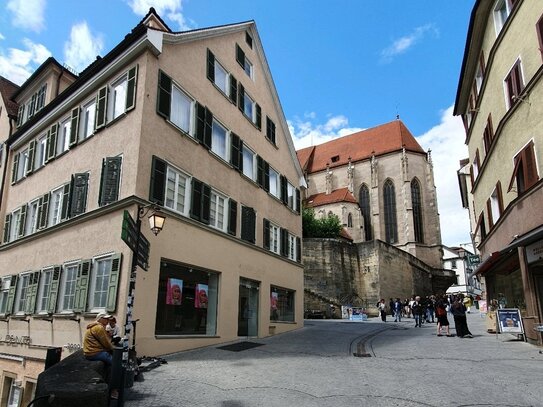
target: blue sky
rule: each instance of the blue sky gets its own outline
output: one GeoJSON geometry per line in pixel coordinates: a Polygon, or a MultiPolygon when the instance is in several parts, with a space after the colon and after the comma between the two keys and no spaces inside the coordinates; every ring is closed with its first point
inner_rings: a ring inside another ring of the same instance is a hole
{"type": "Polygon", "coordinates": [[[425,150],[432,149],[443,243],[452,246],[470,242],[468,211],[462,208],[456,175],[460,159],[468,157],[461,119],[452,114],[473,0],[438,1],[432,0],[383,0],[373,1],[351,0],[150,0],[0,0],[0,74],[20,85],[50,55],[79,72],[99,55],[105,55],[136,25],[152,5],[174,31],[255,20],[296,148],[302,148],[394,120],[398,114],[425,150]]]}

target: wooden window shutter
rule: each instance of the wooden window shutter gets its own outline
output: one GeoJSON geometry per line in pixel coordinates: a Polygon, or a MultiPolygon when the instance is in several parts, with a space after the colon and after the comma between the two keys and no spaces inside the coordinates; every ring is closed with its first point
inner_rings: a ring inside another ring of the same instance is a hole
{"type": "Polygon", "coordinates": [[[97,130],[105,127],[107,120],[107,109],[108,87],[107,85],[99,89],[96,99],[96,112],[95,129],[97,130]]]}
{"type": "Polygon", "coordinates": [[[71,183],[69,183],[64,185],[63,190],[61,214],[61,221],[67,220],[70,216],[70,209],[71,187],[71,183]]]}
{"type": "Polygon", "coordinates": [[[276,144],[275,131],[275,124],[267,115],[266,117],[266,135],[269,140],[274,144],[276,144]]]}
{"type": "Polygon", "coordinates": [[[51,283],[49,290],[49,296],[47,306],[47,310],[49,314],[55,312],[58,295],[60,281],[61,271],[62,270],[61,266],[54,266],[52,274],[51,283]]]}
{"type": "Polygon", "coordinates": [[[120,272],[122,255],[120,253],[112,256],[111,267],[109,278],[108,290],[106,311],[111,312],[115,311],[116,308],[117,296],[120,272]]]}
{"type": "Polygon", "coordinates": [[[131,110],[135,108],[136,100],[136,94],[137,78],[138,66],[136,65],[135,67],[131,68],[128,72],[127,84],[126,103],[125,111],[131,110]]]}
{"type": "Polygon", "coordinates": [[[486,204],[488,215],[489,228],[492,228],[494,224],[493,220],[492,211],[492,207],[491,200],[492,199],[488,198],[486,204]]]}
{"type": "Polygon", "coordinates": [[[257,183],[260,187],[264,188],[264,161],[262,157],[258,155],[257,158],[257,183]]]}
{"type": "Polygon", "coordinates": [[[500,217],[502,215],[504,210],[503,203],[503,196],[502,192],[501,183],[499,180],[496,185],[496,192],[498,200],[498,205],[500,217]]]}
{"type": "Polygon", "coordinates": [[[207,50],[207,75],[208,79],[214,83],[215,81],[215,58],[213,53],[208,49],[207,50]]]}
{"type": "Polygon", "coordinates": [[[529,142],[531,143],[524,149],[523,153],[523,159],[525,167],[525,175],[526,179],[525,183],[526,185],[526,189],[528,189],[532,186],[538,181],[538,177],[535,158],[533,144],[533,142],[529,142]]]}
{"type": "Polygon", "coordinates": [[[241,172],[243,168],[241,167],[243,162],[242,157],[242,142],[239,136],[232,132],[231,135],[231,147],[230,162],[234,168],[241,172]]]}
{"type": "Polygon", "coordinates": [[[209,224],[210,220],[210,214],[211,194],[211,190],[210,186],[204,183],[202,185],[202,202],[201,217],[201,221],[206,224],[209,224]]]}
{"type": "Polygon", "coordinates": [[[18,279],[18,275],[12,275],[11,278],[10,287],[8,291],[6,309],[6,315],[8,314],[12,314],[13,307],[18,279]]]}
{"type": "Polygon", "coordinates": [[[157,113],[161,116],[169,120],[170,118],[171,106],[171,102],[172,82],[171,78],[159,69],[158,91],[157,100],[157,113]]]}
{"type": "Polygon", "coordinates": [[[202,193],[203,183],[197,179],[193,177],[191,183],[192,181],[192,189],[191,204],[190,215],[192,218],[200,221],[202,214],[201,215],[202,207],[202,193]]]}
{"type": "Polygon", "coordinates": [[[201,105],[200,103],[196,102],[196,131],[195,135],[197,140],[198,140],[202,145],[204,140],[205,126],[205,121],[206,111],[205,106],[201,105]]]}
{"type": "Polygon", "coordinates": [[[253,40],[249,33],[247,31],[245,34],[245,35],[246,42],[249,46],[252,50],[253,46],[253,40]]]}
{"type": "Polygon", "coordinates": [[[288,192],[287,179],[284,175],[280,175],[280,198],[283,203],[286,204],[288,203],[288,192]]]}
{"type": "Polygon", "coordinates": [[[11,223],[12,215],[13,214],[9,213],[7,215],[6,213],[5,219],[3,233],[3,243],[7,243],[10,241],[10,237],[11,223]]]}
{"type": "Polygon", "coordinates": [[[301,261],[301,241],[300,237],[296,237],[296,261],[300,263],[301,261]]]}
{"type": "Polygon", "coordinates": [[[270,180],[269,173],[270,167],[268,162],[264,161],[264,190],[267,192],[271,191],[270,190],[270,180]]]}
{"type": "Polygon", "coordinates": [[[38,289],[40,273],[39,271],[36,271],[31,274],[30,279],[29,285],[27,289],[25,309],[25,314],[33,314],[35,311],[35,307],[38,289]]]}
{"type": "Polygon", "coordinates": [[[26,217],[27,209],[27,205],[23,205],[20,210],[20,214],[19,229],[17,232],[17,236],[20,237],[24,236],[25,230],[26,217]]]}
{"type": "Polygon", "coordinates": [[[288,230],[281,228],[280,231],[280,252],[282,256],[287,257],[288,255],[288,230]]]}
{"type": "Polygon", "coordinates": [[[245,54],[244,52],[238,44],[236,42],[236,60],[241,67],[244,68],[245,68],[245,54]]]}
{"type": "Polygon", "coordinates": [[[256,241],[255,233],[256,219],[256,214],[253,208],[242,206],[241,237],[244,240],[250,242],[254,244],[256,241]]]}
{"type": "Polygon", "coordinates": [[[270,221],[264,218],[263,221],[263,246],[264,248],[269,250],[270,248],[270,221]]]}
{"type": "Polygon", "coordinates": [[[255,124],[258,129],[261,130],[262,120],[262,115],[261,108],[259,104],[255,104],[256,106],[256,120],[255,124]]]}
{"type": "Polygon", "coordinates": [[[46,227],[47,227],[48,217],[49,201],[50,195],[51,194],[47,193],[41,197],[39,198],[38,205],[38,229],[42,229],[46,227]]]}
{"type": "Polygon", "coordinates": [[[12,169],[11,184],[14,184],[17,180],[18,170],[18,166],[20,157],[20,153],[18,153],[14,155],[12,169]]]}
{"type": "Polygon", "coordinates": [[[58,125],[57,123],[53,125],[52,125],[47,134],[47,151],[46,158],[45,162],[48,162],[55,158],[56,154],[57,141],[58,135],[58,125]]]}
{"type": "Polygon", "coordinates": [[[78,140],[79,121],[80,115],[80,109],[81,108],[77,107],[71,110],[71,125],[69,139],[69,147],[70,147],[77,144],[78,140]]]}
{"type": "Polygon", "coordinates": [[[204,135],[203,144],[208,150],[211,149],[212,143],[212,135],[213,115],[212,113],[206,106],[205,111],[205,116],[204,135]]]}
{"type": "Polygon", "coordinates": [[[537,22],[536,25],[536,30],[538,38],[539,44],[539,50],[543,57],[543,16],[541,16],[537,22]]]}
{"type": "Polygon", "coordinates": [[[71,202],[70,217],[72,217],[85,213],[86,207],[88,186],[89,174],[87,173],[77,173],[72,175],[71,196],[71,202]]]}
{"type": "Polygon", "coordinates": [[[28,174],[32,173],[32,172],[34,168],[35,150],[36,146],[36,140],[32,140],[29,144],[27,160],[26,165],[26,173],[28,174]]]}
{"type": "Polygon", "coordinates": [[[73,311],[77,312],[82,312],[86,311],[87,304],[87,300],[88,288],[89,283],[92,260],[88,259],[89,260],[82,260],[78,265],[78,274],[76,283],[74,305],[73,311]]]}
{"type": "Polygon", "coordinates": [[[238,82],[238,107],[241,112],[244,112],[244,96],[245,94],[244,87],[241,82],[238,82]]]}
{"type": "Polygon", "coordinates": [[[230,96],[230,100],[235,106],[237,102],[237,91],[238,83],[236,79],[233,75],[230,75],[230,93],[229,98],[230,96]]]}
{"type": "Polygon", "coordinates": [[[118,201],[120,180],[122,161],[122,157],[106,157],[103,161],[100,187],[99,194],[99,206],[103,206],[118,201]]]}
{"type": "Polygon", "coordinates": [[[301,200],[300,191],[297,187],[296,192],[296,211],[299,215],[300,214],[301,208],[301,200]]]}
{"type": "Polygon", "coordinates": [[[236,236],[237,223],[237,202],[231,198],[229,200],[229,208],[228,229],[228,233],[234,236],[236,236]]]}
{"type": "Polygon", "coordinates": [[[166,174],[167,166],[166,162],[162,160],[155,156],[153,156],[152,161],[152,168],[151,172],[149,200],[157,204],[162,206],[164,205],[166,184],[166,174]]]}

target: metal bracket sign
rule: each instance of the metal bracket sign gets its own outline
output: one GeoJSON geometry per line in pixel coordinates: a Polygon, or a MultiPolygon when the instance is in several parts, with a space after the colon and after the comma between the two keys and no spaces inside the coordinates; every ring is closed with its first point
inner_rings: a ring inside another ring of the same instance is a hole
{"type": "Polygon", "coordinates": [[[122,225],[121,238],[133,252],[136,257],[137,265],[146,271],[148,270],[150,243],[146,237],[141,232],[138,227],[138,225],[127,210],[124,210],[123,215],[123,221],[122,225]]]}
{"type": "Polygon", "coordinates": [[[471,266],[476,266],[480,264],[481,260],[479,255],[468,255],[468,264],[471,266]]]}

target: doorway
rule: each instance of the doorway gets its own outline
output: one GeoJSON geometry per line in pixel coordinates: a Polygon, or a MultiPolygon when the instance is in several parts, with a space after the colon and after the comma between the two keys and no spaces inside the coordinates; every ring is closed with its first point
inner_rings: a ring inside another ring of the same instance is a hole
{"type": "Polygon", "coordinates": [[[258,322],[259,300],[259,291],[260,283],[256,281],[240,278],[239,291],[238,327],[238,336],[253,337],[258,336],[258,322]]]}

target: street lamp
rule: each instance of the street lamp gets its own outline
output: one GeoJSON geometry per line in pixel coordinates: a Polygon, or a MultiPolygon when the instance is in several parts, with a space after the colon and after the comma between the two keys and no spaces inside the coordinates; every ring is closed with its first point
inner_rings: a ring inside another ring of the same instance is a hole
{"type": "Polygon", "coordinates": [[[154,211],[148,218],[151,231],[153,232],[156,237],[158,234],[163,228],[166,217],[158,210],[160,209],[153,209],[154,211]]]}

